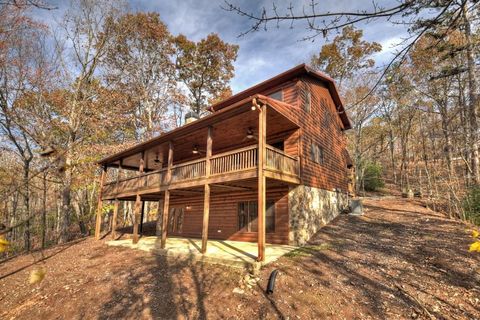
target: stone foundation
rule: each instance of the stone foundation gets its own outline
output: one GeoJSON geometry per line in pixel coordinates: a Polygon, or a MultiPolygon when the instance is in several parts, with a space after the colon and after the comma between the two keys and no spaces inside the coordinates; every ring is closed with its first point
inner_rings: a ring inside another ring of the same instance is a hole
{"type": "Polygon", "coordinates": [[[340,213],[344,209],[348,206],[348,200],[346,194],[339,191],[332,191],[301,185],[289,190],[288,200],[290,232],[289,233],[289,243],[292,245],[304,245],[320,228],[328,223],[340,213]]]}

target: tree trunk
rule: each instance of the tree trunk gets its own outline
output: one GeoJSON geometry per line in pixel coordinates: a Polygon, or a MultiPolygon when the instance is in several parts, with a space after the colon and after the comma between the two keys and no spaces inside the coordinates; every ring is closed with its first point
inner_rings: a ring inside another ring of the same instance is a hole
{"type": "Polygon", "coordinates": [[[448,171],[449,177],[449,178],[453,176],[454,175],[452,161],[453,156],[452,155],[452,144],[449,130],[448,121],[447,107],[445,106],[441,106],[440,109],[441,122],[442,132],[445,140],[444,153],[448,171]]]}
{"type": "Polygon", "coordinates": [[[30,227],[30,219],[28,219],[30,216],[30,207],[29,180],[30,160],[25,160],[23,170],[24,168],[23,183],[25,187],[24,194],[25,219],[26,218],[27,219],[24,228],[24,246],[26,251],[28,252],[31,250],[30,227]]]}
{"type": "Polygon", "coordinates": [[[42,213],[42,224],[41,228],[42,236],[41,234],[42,249],[46,249],[46,231],[47,227],[46,223],[47,209],[47,173],[45,170],[43,173],[43,201],[42,206],[43,204],[42,213]]]}
{"type": "Polygon", "coordinates": [[[475,75],[475,60],[473,48],[471,29],[470,23],[466,6],[468,5],[468,1],[463,5],[464,25],[464,30],[467,43],[467,47],[466,51],[467,55],[468,82],[469,100],[468,106],[469,114],[471,144],[470,145],[471,151],[473,179],[476,185],[480,184],[480,170],[479,147],[479,141],[477,115],[476,107],[477,103],[477,87],[475,75]]]}
{"type": "Polygon", "coordinates": [[[60,227],[60,233],[59,242],[64,243],[69,241],[69,230],[71,214],[71,200],[72,178],[72,171],[71,164],[72,166],[71,152],[73,145],[73,140],[70,140],[67,146],[67,152],[64,161],[63,176],[62,203],[60,216],[61,220],[60,227]]]}

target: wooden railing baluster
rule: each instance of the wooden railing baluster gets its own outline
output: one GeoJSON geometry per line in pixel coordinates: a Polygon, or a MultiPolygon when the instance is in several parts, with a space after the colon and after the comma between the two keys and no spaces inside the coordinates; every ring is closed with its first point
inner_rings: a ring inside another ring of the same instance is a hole
{"type": "MultiPolygon", "coordinates": [[[[258,145],[253,145],[247,147],[218,154],[211,157],[210,169],[209,176],[214,176],[231,172],[235,172],[257,168],[258,161],[258,145]]],[[[145,190],[156,188],[166,184],[166,167],[159,170],[145,173],[137,177],[127,178],[107,183],[104,185],[103,194],[108,197],[135,191],[138,186],[145,190]]],[[[271,146],[266,145],[266,168],[272,170],[298,176],[299,172],[299,163],[298,158],[286,154],[282,151],[271,146]]],[[[172,172],[171,183],[175,183],[203,178],[207,177],[206,168],[206,159],[200,159],[172,166],[172,172]]]]}

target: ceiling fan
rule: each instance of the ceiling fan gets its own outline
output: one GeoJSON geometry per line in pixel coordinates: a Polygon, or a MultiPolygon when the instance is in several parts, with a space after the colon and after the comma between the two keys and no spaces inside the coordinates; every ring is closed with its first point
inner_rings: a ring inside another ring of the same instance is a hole
{"type": "Polygon", "coordinates": [[[162,161],[159,159],[159,155],[160,154],[156,153],[156,157],[153,161],[155,166],[157,166],[161,165],[162,161]]]}
{"type": "Polygon", "coordinates": [[[247,130],[246,135],[242,141],[243,142],[247,140],[253,140],[258,141],[258,137],[254,134],[254,131],[252,127],[249,127],[247,130]]]}
{"type": "Polygon", "coordinates": [[[192,148],[192,153],[195,154],[204,154],[207,152],[204,150],[200,150],[198,145],[194,145],[193,150],[192,148]]]}

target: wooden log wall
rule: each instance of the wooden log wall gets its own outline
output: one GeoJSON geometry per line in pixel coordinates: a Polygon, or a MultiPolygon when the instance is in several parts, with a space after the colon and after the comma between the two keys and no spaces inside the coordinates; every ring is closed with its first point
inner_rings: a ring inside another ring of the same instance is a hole
{"type": "MultiPolygon", "coordinates": [[[[247,232],[238,230],[238,203],[242,201],[257,201],[257,191],[236,191],[222,194],[211,194],[210,199],[208,235],[208,239],[227,239],[231,240],[257,242],[257,232],[247,232]]],[[[200,238],[202,234],[202,227],[204,203],[204,199],[203,195],[192,197],[170,198],[170,208],[175,207],[181,207],[185,208],[184,218],[181,233],[173,233],[168,235],[200,238]]],[[[288,187],[272,190],[267,189],[267,202],[272,200],[275,201],[275,233],[266,233],[266,242],[271,243],[288,244],[288,234],[289,230],[288,219],[288,187]]]]}

